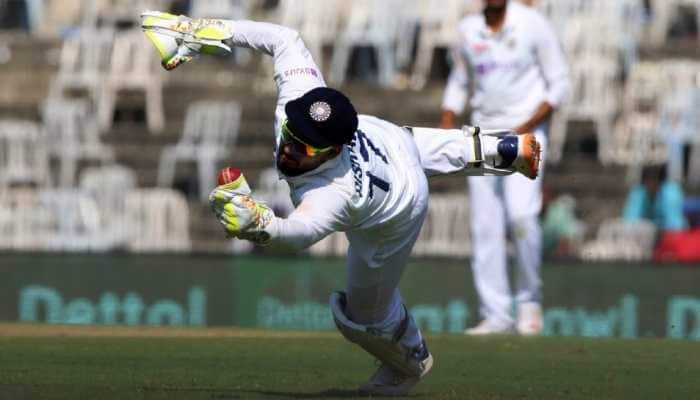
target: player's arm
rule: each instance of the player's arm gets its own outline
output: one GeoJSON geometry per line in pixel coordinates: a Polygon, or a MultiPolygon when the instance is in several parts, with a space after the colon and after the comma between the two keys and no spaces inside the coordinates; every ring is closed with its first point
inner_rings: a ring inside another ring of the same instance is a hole
{"type": "MultiPolygon", "coordinates": [[[[467,102],[469,81],[468,76],[468,63],[464,49],[463,39],[460,39],[451,51],[453,64],[447,82],[443,96],[442,105],[442,112],[440,124],[440,128],[449,129],[454,128],[456,116],[462,112],[467,102]]],[[[460,38],[464,35],[460,33],[460,38]]]]}
{"type": "Polygon", "coordinates": [[[299,33],[292,29],[278,25],[267,23],[248,21],[229,21],[232,25],[232,33],[231,42],[234,46],[250,48],[273,57],[274,78],[278,87],[278,107],[282,107],[289,101],[299,97],[308,91],[317,87],[326,86],[321,72],[304,43],[299,33]]]}
{"type": "Polygon", "coordinates": [[[539,125],[549,119],[554,111],[563,101],[569,90],[569,79],[567,61],[555,32],[551,25],[544,17],[540,17],[541,21],[532,25],[536,36],[535,41],[536,45],[535,50],[545,80],[547,84],[547,91],[545,100],[541,103],[527,121],[514,129],[518,133],[525,133],[530,132],[539,125]]]}
{"type": "Polygon", "coordinates": [[[273,240],[295,250],[299,250],[307,248],[334,232],[346,229],[350,223],[350,216],[346,206],[347,202],[340,193],[336,192],[329,186],[306,194],[293,212],[286,218],[278,218],[273,221],[270,227],[271,236],[273,240]]]}
{"type": "Polygon", "coordinates": [[[228,185],[223,185],[216,188],[210,196],[210,203],[213,211],[229,236],[252,241],[258,244],[265,245],[274,242],[294,250],[302,250],[312,245],[332,233],[349,226],[350,217],[346,207],[346,202],[342,195],[329,186],[316,189],[306,193],[297,207],[286,219],[275,216],[273,211],[263,203],[253,197],[249,190],[245,191],[238,190],[228,185]]]}
{"type": "Polygon", "coordinates": [[[316,87],[326,85],[318,67],[297,31],[275,24],[245,20],[191,19],[185,16],[176,16],[161,12],[149,11],[143,13],[142,28],[158,49],[163,60],[163,64],[166,69],[173,69],[200,54],[226,54],[232,46],[249,48],[273,57],[274,75],[279,91],[278,105],[283,107],[286,102],[299,96],[316,87]]]}

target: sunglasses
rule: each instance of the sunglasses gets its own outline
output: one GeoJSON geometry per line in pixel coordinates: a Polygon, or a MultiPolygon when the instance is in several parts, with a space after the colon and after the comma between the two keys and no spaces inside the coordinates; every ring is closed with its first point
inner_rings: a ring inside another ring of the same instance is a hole
{"type": "Polygon", "coordinates": [[[305,142],[296,136],[289,128],[287,124],[287,120],[285,120],[282,125],[282,137],[286,142],[290,141],[294,141],[298,144],[303,146],[304,150],[303,152],[308,156],[312,157],[320,153],[325,153],[331,150],[333,146],[323,148],[319,148],[311,145],[305,142]]]}

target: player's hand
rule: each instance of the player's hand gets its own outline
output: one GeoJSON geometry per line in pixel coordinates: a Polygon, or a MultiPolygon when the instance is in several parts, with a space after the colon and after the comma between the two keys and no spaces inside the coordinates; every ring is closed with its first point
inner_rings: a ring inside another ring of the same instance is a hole
{"type": "Polygon", "coordinates": [[[453,129],[455,125],[455,121],[456,115],[454,112],[448,110],[444,110],[441,115],[441,119],[439,124],[438,127],[442,129],[453,129]]]}
{"type": "Polygon", "coordinates": [[[531,133],[532,131],[528,126],[524,125],[520,125],[512,129],[513,132],[518,135],[522,135],[527,133],[531,133]]]}
{"type": "Polygon", "coordinates": [[[227,185],[222,185],[213,190],[209,197],[211,207],[217,218],[229,236],[252,241],[260,245],[269,244],[270,236],[265,230],[274,216],[274,212],[266,205],[247,194],[243,194],[227,185]]]}

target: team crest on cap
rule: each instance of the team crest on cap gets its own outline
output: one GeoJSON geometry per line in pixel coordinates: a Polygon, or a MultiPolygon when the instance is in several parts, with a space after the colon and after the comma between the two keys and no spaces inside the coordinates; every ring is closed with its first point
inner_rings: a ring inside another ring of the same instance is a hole
{"type": "Polygon", "coordinates": [[[312,119],[317,122],[323,122],[329,119],[331,115],[331,108],[329,104],[325,102],[321,101],[317,101],[311,105],[309,110],[309,114],[312,119]]]}

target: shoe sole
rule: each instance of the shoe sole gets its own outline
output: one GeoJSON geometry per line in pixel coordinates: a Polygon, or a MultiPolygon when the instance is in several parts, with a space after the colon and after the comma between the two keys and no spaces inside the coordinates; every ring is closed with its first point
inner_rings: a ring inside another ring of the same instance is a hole
{"type": "Polygon", "coordinates": [[[424,362],[423,370],[419,376],[406,378],[412,382],[399,390],[396,386],[376,386],[371,383],[366,384],[359,388],[358,392],[363,395],[371,395],[391,397],[404,396],[410,392],[416,384],[428,374],[432,368],[434,361],[432,354],[429,354],[428,358],[424,362]]]}
{"type": "Polygon", "coordinates": [[[519,141],[518,157],[516,159],[514,164],[515,170],[533,180],[537,178],[539,171],[541,156],[541,146],[534,134],[530,133],[522,135],[519,141]]]}

